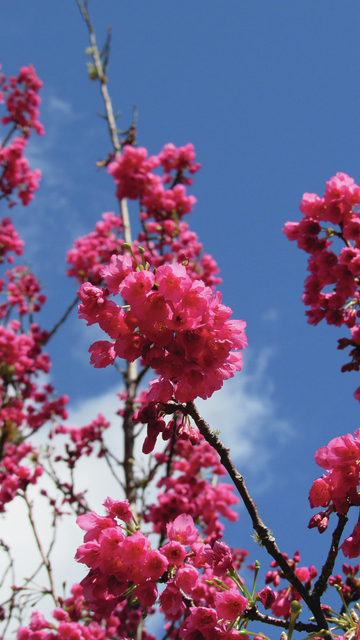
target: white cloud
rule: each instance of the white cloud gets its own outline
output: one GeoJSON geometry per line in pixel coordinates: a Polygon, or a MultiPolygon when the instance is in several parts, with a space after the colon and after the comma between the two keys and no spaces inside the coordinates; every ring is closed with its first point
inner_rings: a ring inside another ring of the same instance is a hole
{"type": "Polygon", "coordinates": [[[274,391],[272,380],[268,373],[269,363],[273,354],[271,350],[265,349],[256,357],[250,352],[245,360],[244,369],[233,378],[225,382],[223,388],[206,401],[202,400],[197,401],[197,405],[212,429],[220,429],[219,437],[229,449],[233,459],[244,468],[255,472],[261,469],[261,474],[264,478],[264,471],[269,473],[268,465],[275,449],[280,445],[286,442],[293,433],[290,424],[277,416],[277,408],[273,399],[274,391]]]}
{"type": "Polygon", "coordinates": [[[50,110],[63,114],[67,116],[74,116],[71,103],[57,97],[53,95],[48,99],[47,104],[45,102],[45,106],[50,110]]]}
{"type": "Polygon", "coordinates": [[[279,318],[279,314],[277,310],[277,309],[273,308],[269,308],[261,317],[262,322],[274,322],[278,320],[279,318]]]}

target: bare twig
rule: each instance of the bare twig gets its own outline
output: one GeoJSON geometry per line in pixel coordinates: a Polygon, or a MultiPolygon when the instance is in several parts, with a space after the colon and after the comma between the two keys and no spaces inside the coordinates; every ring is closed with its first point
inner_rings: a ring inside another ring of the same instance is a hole
{"type": "Polygon", "coordinates": [[[46,555],[39,537],[37,531],[35,521],[33,515],[32,502],[29,500],[25,490],[23,496],[28,508],[29,519],[38,548],[48,575],[50,587],[50,592],[57,608],[61,605],[57,596],[54,582],[50,560],[48,556],[46,555]]]}
{"type": "MultiPolygon", "coordinates": [[[[14,561],[11,555],[10,549],[8,545],[4,541],[0,539],[0,547],[2,547],[7,555],[9,559],[9,564],[4,574],[3,579],[0,584],[0,588],[3,584],[6,576],[9,570],[11,574],[12,585],[15,585],[15,578],[14,561]]],[[[15,608],[15,599],[16,593],[13,588],[11,596],[8,601],[9,603],[8,614],[6,622],[3,630],[2,637],[4,638],[11,621],[14,608],[15,608]]]]}
{"type": "Polygon", "coordinates": [[[50,451],[48,449],[47,454],[47,459],[50,470],[43,466],[45,473],[51,478],[55,485],[58,490],[64,495],[68,495],[72,500],[67,500],[68,505],[76,515],[79,515],[91,511],[90,507],[87,502],[83,494],[79,497],[74,491],[73,469],[70,469],[71,479],[71,483],[72,484],[68,483],[64,491],[64,483],[62,483],[55,470],[52,463],[50,455],[50,451]],[[73,506],[77,504],[77,507],[73,506]]]}
{"type": "Polygon", "coordinates": [[[11,137],[18,127],[18,126],[15,122],[11,128],[0,145],[3,149],[7,143],[10,139],[11,137]]]}
{"type": "MultiPolygon", "coordinates": [[[[87,8],[87,4],[83,3],[82,0],[76,0],[82,16],[88,28],[94,63],[98,78],[100,82],[100,89],[104,101],[106,113],[106,119],[108,123],[109,131],[116,157],[121,154],[121,145],[119,140],[117,127],[111,101],[107,87],[107,80],[96,40],[95,32],[92,25],[87,8]]],[[[127,203],[126,199],[122,199],[120,203],[121,214],[124,228],[124,241],[131,244],[131,229],[127,203]]]]}
{"type": "Polygon", "coordinates": [[[117,482],[121,487],[124,491],[125,489],[124,485],[123,483],[117,475],[109,458],[108,451],[104,448],[103,447],[102,452],[103,456],[105,459],[111,473],[117,482]]]}
{"type": "MultiPolygon", "coordinates": [[[[254,607],[246,611],[246,618],[251,621],[257,621],[274,626],[281,627],[285,629],[289,628],[290,621],[286,621],[283,619],[275,618],[275,617],[260,613],[255,607],[254,607]]],[[[303,632],[312,633],[318,631],[318,626],[312,623],[308,623],[296,622],[294,627],[296,631],[303,632]]]]}
{"type": "Polygon", "coordinates": [[[59,321],[55,324],[53,328],[50,332],[45,344],[46,344],[55,333],[60,326],[64,323],[74,307],[75,307],[79,300],[77,296],[76,297],[67,309],[59,321]]]}
{"type": "Polygon", "coordinates": [[[321,573],[317,581],[314,586],[312,593],[313,597],[320,599],[328,585],[328,580],[333,570],[335,562],[338,552],[340,539],[348,519],[346,515],[342,514],[337,517],[339,518],[338,523],[332,535],[332,540],[328,556],[324,565],[323,565],[321,573]]]}

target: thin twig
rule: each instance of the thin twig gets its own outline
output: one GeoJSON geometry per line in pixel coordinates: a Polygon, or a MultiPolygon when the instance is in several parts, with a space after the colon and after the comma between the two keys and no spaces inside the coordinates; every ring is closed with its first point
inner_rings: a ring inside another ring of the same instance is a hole
{"type": "Polygon", "coordinates": [[[11,137],[18,127],[18,126],[15,122],[11,128],[0,145],[3,149],[4,148],[6,144],[10,139],[11,137]]]}
{"type": "MultiPolygon", "coordinates": [[[[264,614],[261,613],[254,607],[247,611],[246,612],[246,618],[251,621],[257,621],[274,626],[281,627],[285,629],[289,628],[290,621],[288,621],[264,614]]],[[[297,631],[302,632],[312,633],[318,631],[318,626],[311,623],[307,623],[297,622],[294,627],[297,631]]]]}
{"type": "Polygon", "coordinates": [[[346,515],[341,514],[337,516],[339,517],[338,523],[332,535],[332,539],[330,549],[325,564],[323,565],[321,573],[313,588],[312,595],[316,598],[320,599],[328,585],[328,580],[333,570],[335,562],[338,552],[340,539],[348,519],[346,515]]]}
{"type": "Polygon", "coordinates": [[[149,366],[145,366],[140,372],[138,375],[137,380],[137,384],[139,384],[144,376],[150,368],[149,366]]]}
{"type": "Polygon", "coordinates": [[[23,496],[28,508],[29,519],[34,535],[38,548],[48,575],[50,586],[50,592],[57,608],[61,605],[57,596],[54,582],[50,560],[48,556],[46,556],[41,542],[39,537],[37,531],[33,515],[32,504],[28,498],[25,490],[23,496]]]}
{"type": "Polygon", "coordinates": [[[121,487],[124,491],[125,489],[124,485],[123,483],[117,475],[109,459],[109,457],[107,451],[104,449],[102,449],[102,453],[110,470],[111,473],[117,482],[121,487]]]}
{"type": "MultiPolygon", "coordinates": [[[[8,556],[9,560],[9,565],[5,572],[4,577],[4,581],[9,569],[11,572],[12,585],[15,585],[15,576],[14,561],[11,555],[9,546],[2,540],[0,540],[0,546],[4,549],[8,556]]],[[[15,607],[15,599],[16,593],[13,588],[11,597],[9,599],[9,603],[8,616],[3,631],[2,636],[4,639],[8,628],[11,622],[13,611],[15,607]]],[[[2,582],[0,586],[4,583],[2,582]]]]}
{"type": "Polygon", "coordinates": [[[54,334],[60,326],[64,323],[74,307],[75,307],[79,300],[77,296],[74,300],[70,305],[61,318],[55,325],[51,331],[50,330],[49,335],[45,343],[46,344],[54,334]]]}
{"type": "Polygon", "coordinates": [[[98,77],[100,81],[101,92],[105,105],[107,119],[112,142],[115,152],[119,154],[121,153],[121,146],[118,137],[115,119],[113,113],[112,106],[106,83],[107,83],[103,68],[99,51],[97,45],[95,34],[86,5],[80,0],[76,0],[82,16],[88,28],[94,63],[98,77]]]}
{"type": "MultiPolygon", "coordinates": [[[[76,0],[79,9],[88,29],[94,63],[100,84],[100,89],[104,102],[106,113],[106,119],[108,123],[109,131],[113,147],[115,152],[115,156],[121,155],[121,145],[118,136],[118,132],[114,115],[111,101],[107,87],[107,79],[105,75],[103,66],[98,48],[94,31],[87,8],[87,5],[80,0],[76,0]]],[[[130,221],[126,198],[120,201],[120,207],[124,231],[124,239],[126,243],[132,244],[130,221]]]]}
{"type": "MultiPolygon", "coordinates": [[[[67,498],[67,503],[74,513],[74,514],[79,515],[91,511],[86,499],[82,493],[80,498],[75,494],[74,489],[73,473],[73,469],[70,469],[71,480],[71,484],[68,484],[67,491],[64,491],[64,485],[61,481],[57,475],[52,463],[50,456],[50,451],[47,451],[47,460],[49,465],[50,471],[44,466],[43,468],[46,474],[51,478],[54,483],[56,487],[64,496],[64,497],[68,494],[71,498],[72,502],[67,498]],[[73,505],[76,504],[77,508],[73,505]]],[[[62,461],[66,462],[65,460],[62,461]]]]}

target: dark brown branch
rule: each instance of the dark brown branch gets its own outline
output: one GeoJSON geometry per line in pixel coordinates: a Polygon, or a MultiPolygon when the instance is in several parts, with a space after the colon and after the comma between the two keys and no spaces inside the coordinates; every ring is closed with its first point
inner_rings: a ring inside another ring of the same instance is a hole
{"type": "Polygon", "coordinates": [[[127,373],[125,377],[125,383],[128,396],[125,403],[123,418],[124,442],[124,458],[123,465],[125,476],[126,497],[129,501],[132,509],[136,514],[136,504],[137,490],[134,471],[134,445],[135,441],[133,416],[134,414],[134,401],[137,391],[137,377],[136,362],[127,364],[127,373]]]}
{"type": "Polygon", "coordinates": [[[260,544],[265,547],[267,551],[273,558],[283,571],[285,577],[288,581],[296,590],[306,603],[313,614],[318,625],[319,629],[328,629],[328,625],[323,612],[322,612],[319,599],[312,596],[309,592],[299,580],[285,559],[277,545],[274,536],[268,527],[266,527],[259,514],[255,503],[251,497],[246,486],[243,476],[237,471],[230,457],[230,451],[211,430],[208,424],[201,416],[193,402],[186,403],[188,404],[167,403],[164,408],[168,410],[170,414],[179,409],[184,415],[191,416],[204,438],[218,453],[222,464],[229,474],[230,477],[239,493],[250,516],[252,521],[253,527],[258,537],[260,544]]]}
{"type": "Polygon", "coordinates": [[[77,296],[65,312],[59,321],[58,321],[50,332],[45,344],[46,344],[55,333],[60,326],[64,323],[71,312],[72,310],[76,305],[79,300],[77,296]]]}
{"type": "Polygon", "coordinates": [[[145,366],[139,373],[137,379],[137,384],[139,384],[144,376],[146,374],[150,367],[149,366],[145,366]]]}
{"type": "Polygon", "coordinates": [[[343,514],[338,516],[339,520],[337,525],[332,535],[332,540],[328,556],[324,565],[323,565],[321,573],[313,588],[312,595],[315,599],[320,599],[327,587],[329,578],[333,570],[338,551],[340,539],[348,519],[346,515],[343,514]]]}
{"type": "Polygon", "coordinates": [[[18,126],[15,122],[11,128],[0,145],[3,149],[9,140],[11,137],[18,127],[18,126]]]}
{"type": "MultiPolygon", "coordinates": [[[[247,611],[246,612],[246,618],[251,621],[257,621],[274,626],[281,627],[288,630],[290,622],[261,613],[254,607],[247,611]]],[[[295,630],[302,632],[313,633],[318,631],[318,626],[314,624],[308,623],[297,622],[295,625],[295,630]]]]}

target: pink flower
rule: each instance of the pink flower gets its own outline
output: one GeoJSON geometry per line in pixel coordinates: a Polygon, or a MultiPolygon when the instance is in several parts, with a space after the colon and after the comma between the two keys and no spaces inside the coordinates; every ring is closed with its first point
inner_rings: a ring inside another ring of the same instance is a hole
{"type": "Polygon", "coordinates": [[[139,561],[150,547],[151,546],[148,537],[143,535],[141,531],[138,531],[132,535],[127,537],[124,541],[119,544],[119,552],[124,562],[128,564],[139,561]]]}
{"type": "Polygon", "coordinates": [[[96,369],[97,368],[103,368],[114,362],[116,355],[113,343],[106,341],[97,341],[90,346],[89,351],[91,354],[90,363],[94,365],[96,369]]]}
{"type": "Polygon", "coordinates": [[[217,541],[214,544],[213,549],[204,551],[204,556],[209,564],[212,568],[215,576],[222,576],[226,574],[229,569],[233,568],[232,555],[231,550],[226,543],[217,541]]]}
{"type": "Polygon", "coordinates": [[[132,306],[133,311],[144,302],[146,297],[151,290],[154,284],[155,278],[153,272],[143,270],[142,271],[129,273],[120,285],[121,294],[125,301],[132,306]]]}
{"type": "Polygon", "coordinates": [[[127,500],[122,501],[114,500],[108,496],[103,504],[103,505],[108,512],[110,516],[114,518],[117,517],[125,522],[130,522],[133,518],[132,512],[129,507],[129,501],[127,500]]]}
{"type": "Polygon", "coordinates": [[[179,542],[173,541],[166,545],[161,548],[161,553],[165,555],[168,560],[170,565],[175,565],[180,566],[184,560],[187,554],[185,547],[179,542]]]}
{"type": "Polygon", "coordinates": [[[96,512],[92,511],[92,512],[81,515],[77,517],[76,522],[81,529],[87,531],[84,537],[84,543],[98,538],[102,530],[110,527],[114,527],[116,523],[114,519],[110,517],[99,516],[96,512]]]}
{"type": "Polygon", "coordinates": [[[197,570],[193,566],[189,565],[182,565],[178,570],[176,574],[175,583],[180,589],[182,589],[185,593],[190,594],[196,583],[197,579],[199,575],[197,570]]]}
{"type": "Polygon", "coordinates": [[[182,514],[177,517],[173,522],[166,525],[167,536],[170,541],[177,541],[184,545],[189,545],[195,542],[199,535],[198,531],[194,524],[193,518],[189,515],[182,514]]]}
{"type": "Polygon", "coordinates": [[[329,476],[325,475],[321,478],[317,479],[314,481],[309,493],[309,499],[311,508],[322,506],[325,507],[329,505],[331,494],[331,489],[330,480],[329,476]]]}
{"type": "Polygon", "coordinates": [[[290,605],[291,605],[289,589],[283,589],[276,593],[276,598],[275,602],[271,605],[271,609],[274,615],[278,617],[284,617],[286,620],[290,615],[290,605]]]}
{"type": "Polygon", "coordinates": [[[79,546],[76,552],[75,557],[75,561],[86,564],[90,568],[95,568],[99,567],[101,563],[100,552],[100,546],[98,542],[94,541],[89,541],[84,544],[79,546]]]}
{"type": "Polygon", "coordinates": [[[156,281],[159,286],[159,293],[164,295],[166,299],[176,303],[180,302],[184,294],[191,286],[191,282],[187,274],[186,269],[183,265],[176,263],[173,264],[160,266],[157,270],[156,275],[156,281]]]}
{"type": "Polygon", "coordinates": [[[133,595],[138,598],[140,605],[146,607],[152,607],[155,603],[157,598],[158,592],[157,587],[155,583],[151,581],[148,581],[141,585],[140,585],[134,590],[133,595]]]}
{"type": "Polygon", "coordinates": [[[332,470],[337,465],[352,462],[356,462],[360,457],[360,442],[356,441],[350,433],[345,436],[340,436],[331,440],[327,446],[319,449],[315,454],[315,460],[317,464],[327,470],[332,470]]]}
{"type": "Polygon", "coordinates": [[[166,616],[179,616],[180,612],[181,612],[183,607],[182,602],[182,596],[178,588],[173,584],[168,584],[166,588],[160,596],[160,601],[161,607],[166,616]]]}
{"type": "Polygon", "coordinates": [[[203,629],[209,631],[213,629],[217,623],[217,615],[215,609],[208,607],[190,607],[191,615],[187,618],[187,622],[191,622],[194,628],[201,630],[203,629]]]}
{"type": "Polygon", "coordinates": [[[158,580],[163,575],[167,568],[169,564],[168,559],[161,553],[156,549],[154,549],[147,552],[144,561],[141,561],[141,570],[144,576],[153,580],[158,580]]]}
{"type": "Polygon", "coordinates": [[[270,608],[275,601],[276,599],[276,595],[272,589],[268,586],[267,586],[259,592],[259,598],[265,609],[266,609],[270,608]]]}
{"type": "Polygon", "coordinates": [[[131,257],[126,255],[111,255],[110,264],[104,267],[100,271],[100,275],[106,279],[108,291],[116,296],[120,291],[120,285],[133,269],[133,261],[131,257]]]}
{"type": "Polygon", "coordinates": [[[357,523],[354,528],[352,533],[343,543],[340,548],[342,549],[345,557],[352,558],[357,558],[360,554],[360,523],[357,523]]]}
{"type": "Polygon", "coordinates": [[[248,607],[248,600],[241,595],[237,590],[233,589],[215,594],[215,605],[218,616],[224,620],[229,621],[235,621],[240,614],[248,607]]]}

